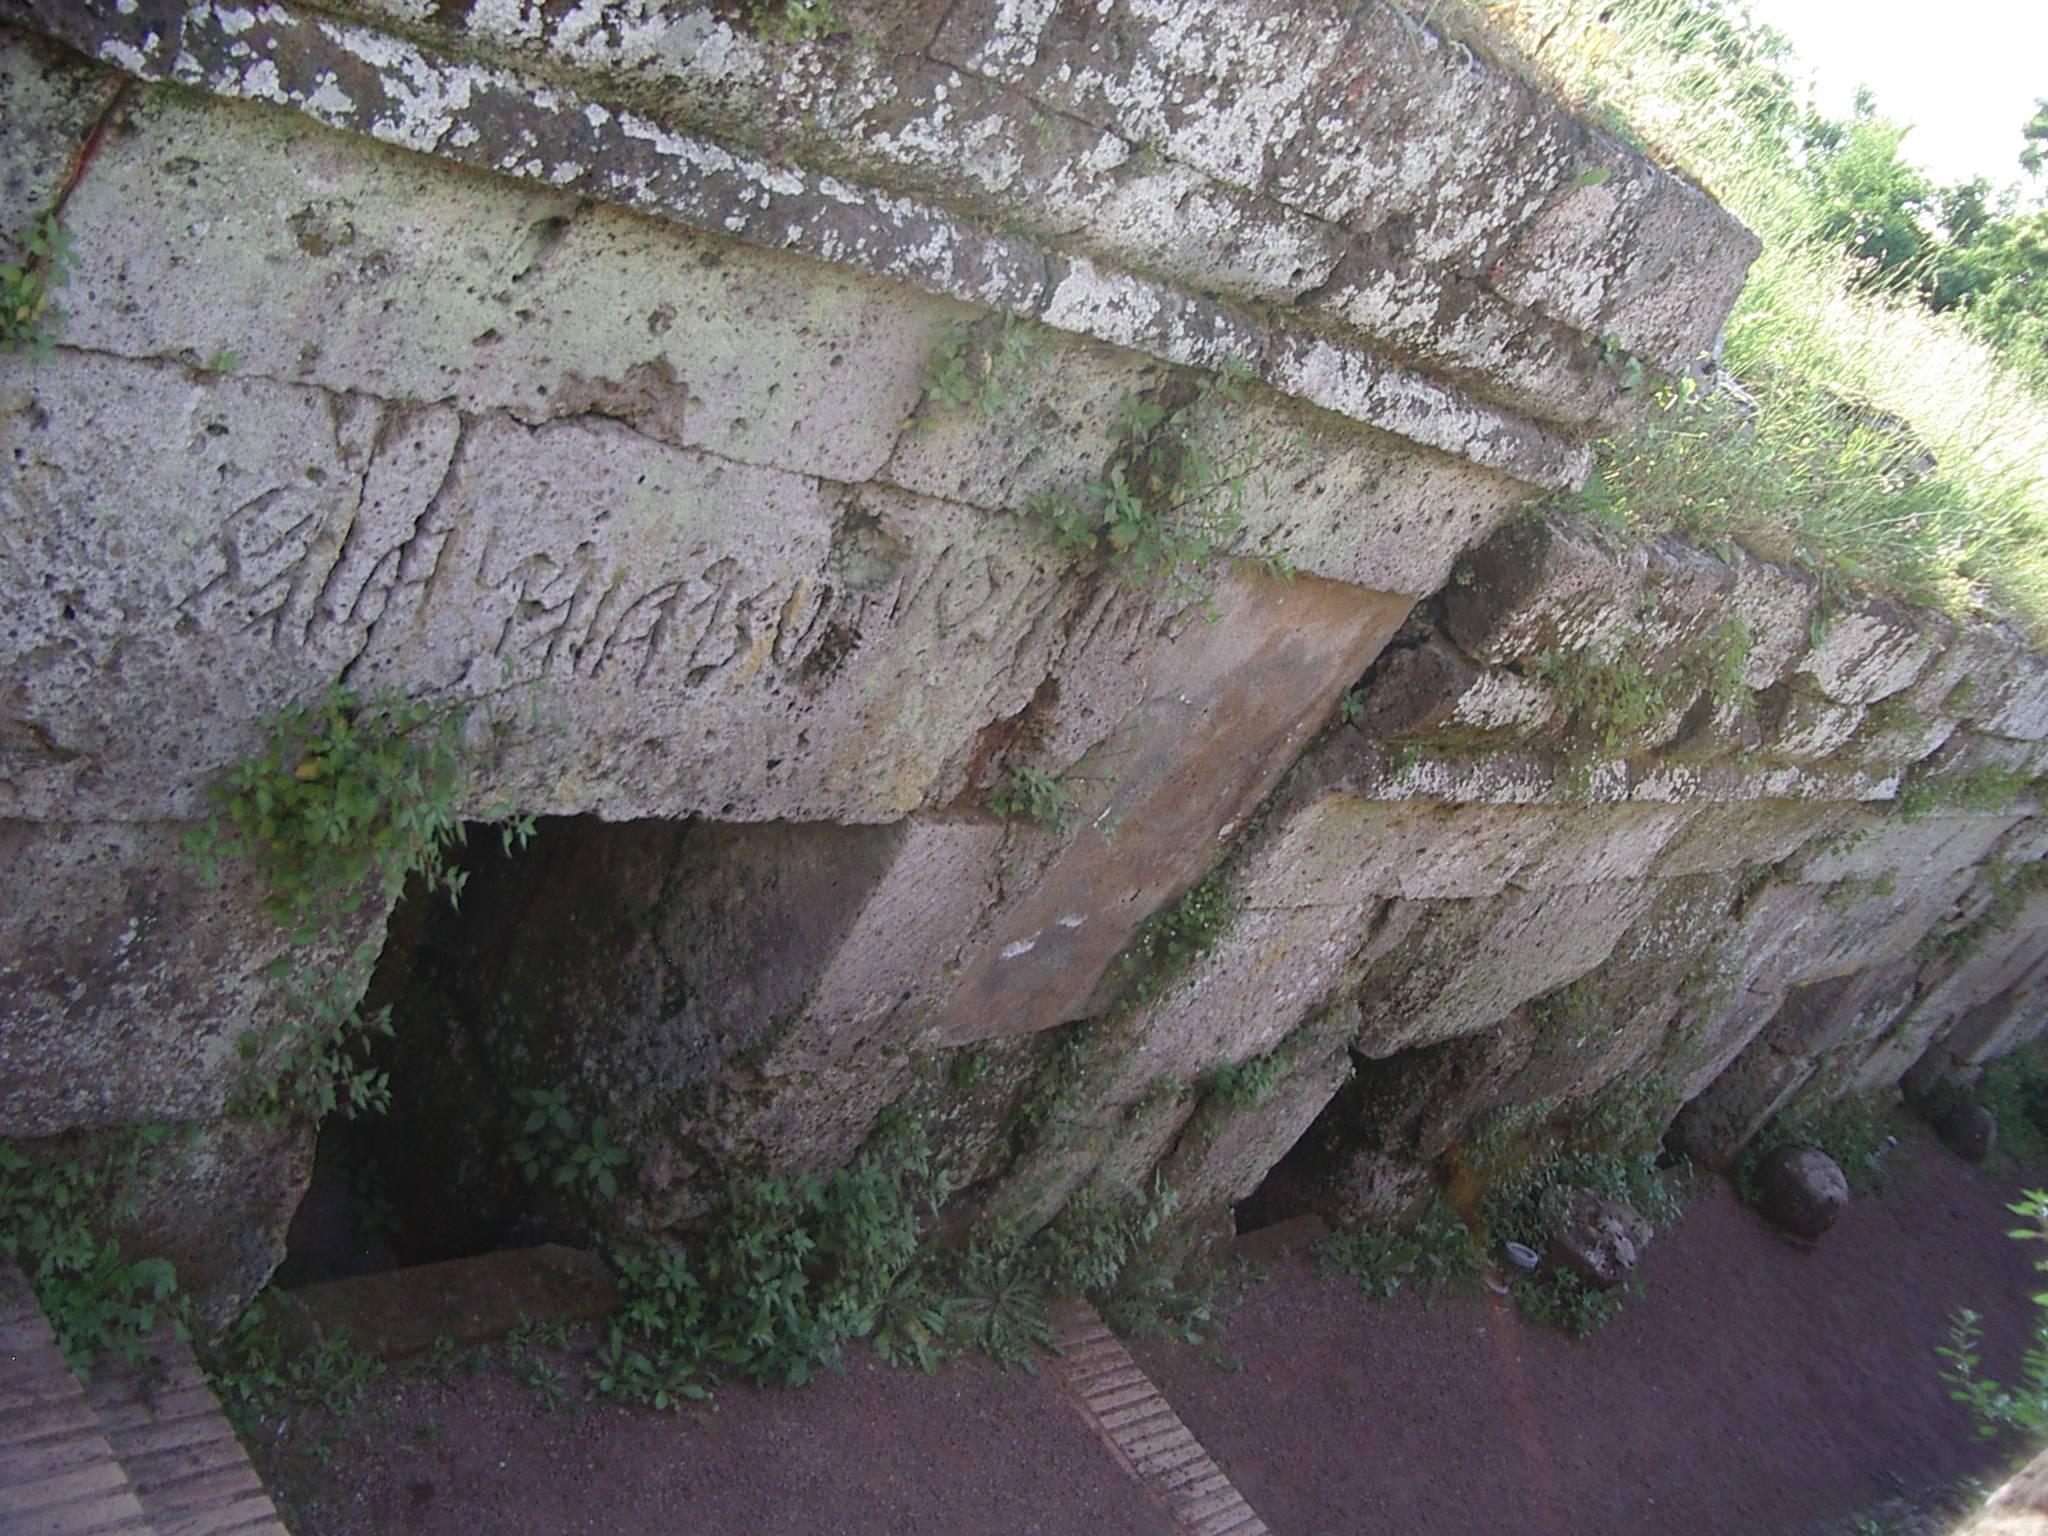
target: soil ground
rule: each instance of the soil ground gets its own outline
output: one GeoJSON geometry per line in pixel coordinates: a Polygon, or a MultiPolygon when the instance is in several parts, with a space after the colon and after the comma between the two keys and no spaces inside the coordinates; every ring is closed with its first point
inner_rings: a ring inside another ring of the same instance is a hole
{"type": "MultiPolygon", "coordinates": [[[[1900,1509],[1926,1506],[1969,1474],[1994,1480],[2019,1448],[1985,1443],[1939,1381],[1934,1350],[1959,1304],[1986,1314],[1986,1368],[2009,1377],[2025,1342],[2033,1251],[2005,1237],[2018,1174],[1970,1168],[1917,1137],[1897,1155],[1890,1194],[1856,1204],[1817,1246],[1780,1238],[1715,1183],[1644,1257],[1646,1292],[1586,1342],[1525,1323],[1495,1297],[1372,1304],[1345,1277],[1319,1277],[1301,1254],[1278,1259],[1231,1319],[1223,1349],[1241,1368],[1223,1371],[1192,1348],[1141,1339],[1133,1352],[1277,1536],[1457,1536],[1504,1528],[1539,1536],[1807,1536],[1818,1531],[1901,1530],[1900,1509]]],[[[299,1536],[746,1533],[1134,1533],[1167,1536],[1172,1527],[1066,1402],[1054,1378],[966,1363],[929,1378],[888,1368],[859,1350],[846,1371],[797,1392],[723,1385],[712,1409],[673,1417],[592,1404],[551,1414],[498,1363],[478,1375],[399,1372],[373,1390],[371,1411],[340,1426],[324,1467],[278,1446],[256,1448],[299,1536]]]]}

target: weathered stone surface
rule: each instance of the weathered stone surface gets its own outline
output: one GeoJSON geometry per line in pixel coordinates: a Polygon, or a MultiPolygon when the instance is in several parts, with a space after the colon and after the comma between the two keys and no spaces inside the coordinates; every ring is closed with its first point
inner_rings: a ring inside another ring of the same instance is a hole
{"type": "Polygon", "coordinates": [[[1813,1148],[1788,1145],[1773,1149],[1761,1160],[1755,1172],[1760,1208],[1768,1220],[1793,1235],[1809,1239],[1818,1238],[1832,1225],[1851,1198],[1848,1183],[1840,1168],[1825,1153],[1813,1148]]]}
{"type": "Polygon", "coordinates": [[[1503,256],[1493,281],[1519,301],[1593,332],[1615,324],[1643,351],[1691,355],[1705,342],[1675,295],[1706,272],[1746,262],[1746,240],[1715,219],[1704,197],[1637,171],[1615,146],[1545,112],[1526,88],[1388,16],[1333,8],[1312,20],[1297,7],[1260,4],[1188,16],[1154,0],[1129,0],[1085,17],[994,5],[962,6],[950,16],[937,41],[941,54],[969,69],[996,75],[1236,185],[1269,187],[1284,201],[1364,232],[1398,219],[1421,259],[1479,270],[1489,254],[1503,256]],[[1614,190],[1592,199],[1567,185],[1584,165],[1621,167],[1614,190]],[[1392,156],[1389,141],[1410,133],[1431,149],[1420,158],[1392,156]],[[1517,246],[1502,230],[1528,231],[1517,246]]]}
{"type": "Polygon", "coordinates": [[[1519,1004],[1590,971],[1604,961],[1623,932],[1641,915],[1655,892],[1647,882],[1613,882],[1510,893],[1492,902],[1435,902],[1422,904],[1404,938],[1367,970],[1359,996],[1365,1023],[1358,1049],[1372,1057],[1469,1033],[1498,1022],[1519,1004]]]}
{"type": "Polygon", "coordinates": [[[1524,866],[1554,843],[1574,813],[1550,808],[1445,806],[1425,802],[1375,801],[1334,789],[1318,793],[1308,789],[1318,764],[1312,762],[1302,789],[1279,814],[1247,861],[1242,886],[1245,901],[1254,908],[1339,905],[1357,907],[1375,898],[1398,896],[1412,900],[1493,896],[1512,882],[1523,885],[1564,883],[1523,877],[1524,866]]]}
{"type": "Polygon", "coordinates": [[[1554,832],[1513,875],[1513,883],[1524,888],[1637,880],[1648,874],[1660,851],[1687,826],[1695,812],[1692,808],[1663,805],[1594,806],[1562,814],[1554,832]]]}
{"type": "Polygon", "coordinates": [[[1355,1225],[1395,1224],[1418,1215],[1434,1191],[1434,1176],[1430,1169],[1364,1147],[1347,1154],[1329,1182],[1330,1196],[1340,1221],[1355,1225]]]}
{"type": "Polygon", "coordinates": [[[1786,680],[1809,648],[1812,623],[1819,606],[1819,582],[1805,573],[1738,552],[1732,566],[1736,583],[1725,604],[1728,617],[1741,619],[1749,628],[1750,644],[1741,675],[1744,686],[1763,690],[1786,680]]]}
{"type": "Polygon", "coordinates": [[[1439,380],[1391,367],[1375,349],[1275,330],[1238,308],[1077,255],[1065,257],[1024,236],[1000,235],[922,200],[733,152],[716,142],[493,65],[460,61],[376,32],[328,28],[274,6],[247,24],[228,25],[209,12],[191,11],[152,27],[98,3],[89,17],[62,12],[43,21],[82,47],[146,79],[176,78],[225,96],[289,104],[330,125],[373,135],[476,167],[600,198],[680,225],[845,265],[945,296],[1043,318],[1051,325],[1203,368],[1240,355],[1276,387],[1320,406],[1554,489],[1575,484],[1585,471],[1585,452],[1540,425],[1492,408],[1439,380]]]}
{"type": "Polygon", "coordinates": [[[1927,784],[1939,795],[1947,791],[1961,794],[1964,808],[1995,814],[2027,811],[2039,795],[2028,781],[2048,770],[2048,748],[2041,743],[2008,739],[1961,726],[1948,735],[1939,748],[1924,759],[1915,775],[1915,781],[1927,784]]]}
{"type": "Polygon", "coordinates": [[[1955,716],[1993,734],[2034,742],[2048,736],[2048,673],[2017,632],[2004,625],[1966,623],[1959,626],[1954,639],[1904,696],[1921,714],[1955,716]]]}
{"type": "Polygon", "coordinates": [[[0,741],[10,771],[0,778],[0,810],[63,821],[85,814],[145,820],[205,814],[204,784],[257,741],[253,722],[297,695],[315,693],[346,665],[379,612],[442,476],[457,428],[453,412],[401,412],[257,380],[192,375],[169,364],[133,364],[63,350],[33,370],[16,357],[0,362],[0,447],[13,469],[0,504],[0,527],[14,556],[0,565],[0,605],[8,614],[9,671],[0,741]]]}
{"type": "Polygon", "coordinates": [[[1161,1168],[1164,1179],[1191,1211],[1220,1211],[1250,1196],[1267,1173],[1306,1132],[1351,1070],[1349,1054],[1341,1045],[1308,1058],[1278,1083],[1255,1105],[1193,1121],[1161,1168]]]}
{"type": "Polygon", "coordinates": [[[547,188],[456,173],[413,155],[337,135],[301,119],[157,95],[131,113],[132,131],[113,137],[66,210],[79,256],[67,341],[95,350],[203,364],[223,349],[236,355],[239,374],[400,401],[446,401],[470,415],[503,412],[532,424],[571,415],[612,417],[657,440],[736,460],[856,483],[877,473],[897,441],[934,341],[959,308],[827,265],[759,251],[736,257],[730,241],[669,228],[547,188]]]}
{"type": "Polygon", "coordinates": [[[1673,1020],[1688,1001],[1699,965],[1724,938],[1730,907],[1741,894],[1743,879],[1739,874],[1710,874],[1661,882],[1644,914],[1626,930],[1602,966],[1521,1009],[1509,1022],[1519,1021],[1529,1037],[1522,1064],[1492,1097],[1503,1105],[1560,1097],[1581,1099],[1614,1082],[1650,1072],[1667,1044],[1673,1020]]]}
{"type": "Polygon", "coordinates": [[[1932,618],[1919,617],[1899,604],[1875,598],[1853,602],[1830,614],[1825,635],[1807,654],[1797,668],[1795,683],[1843,704],[1867,705],[1906,689],[1931,661],[1937,642],[1932,618]]]}
{"type": "Polygon", "coordinates": [[[1196,882],[1283,772],[1349,682],[1361,672],[1407,614],[1407,600],[1302,578],[1290,584],[1233,579],[1218,595],[1219,622],[1182,628],[1151,670],[1149,690],[1126,721],[1104,722],[1109,750],[1102,770],[1116,776],[1103,807],[1087,806],[1092,828],[1114,818],[1113,839],[1092,830],[1065,842],[1027,893],[1000,911],[981,953],[969,960],[938,1027],[952,1043],[1043,1028],[1083,1017],[1104,1005],[1119,979],[1106,973],[1141,921],[1196,882]]]}
{"type": "Polygon", "coordinates": [[[1875,1039],[1911,1006],[1918,964],[1907,960],[1792,989],[1762,1037],[1772,1049],[1789,1056],[1813,1057],[1875,1039]]]}
{"type": "Polygon", "coordinates": [[[1872,878],[1895,872],[1911,881],[1948,874],[1980,864],[2013,823],[1990,818],[1944,815],[1913,821],[1875,812],[1855,812],[1838,816],[1829,835],[1811,840],[1780,868],[1785,877],[1812,883],[1830,883],[1850,878],[1872,878]]]}
{"type": "Polygon", "coordinates": [[[212,1337],[238,1315],[284,1257],[287,1229],[312,1174],[314,1136],[308,1124],[266,1127],[222,1118],[176,1128],[162,1155],[151,1161],[132,1193],[137,1216],[119,1235],[127,1252],[160,1255],[174,1263],[180,1288],[194,1301],[194,1327],[202,1340],[212,1337]]]}
{"type": "Polygon", "coordinates": [[[1813,1077],[1818,1068],[1806,1057],[1784,1055],[1758,1038],[1707,1089],[1685,1105],[1670,1128],[1666,1143],[1676,1152],[1706,1167],[1725,1163],[1774,1118],[1813,1077]]]}
{"type": "Polygon", "coordinates": [[[1551,1267],[1565,1270],[1596,1290],[1609,1290],[1628,1280],[1653,1234],[1648,1222],[1626,1202],[1610,1199],[1590,1190],[1554,1191],[1559,1196],[1545,1216],[1549,1231],[1544,1258],[1551,1267]]]}
{"type": "MultiPolygon", "coordinates": [[[[207,888],[186,862],[181,845],[193,826],[176,823],[53,823],[0,821],[0,885],[9,895],[0,915],[0,1137],[44,1137],[68,1130],[164,1121],[209,1121],[221,1114],[247,1070],[263,1068],[264,1058],[245,1064],[239,1042],[244,1031],[264,1031],[288,1005],[267,972],[280,959],[332,960],[328,949],[293,957],[286,935],[261,907],[261,889],[246,870],[225,867],[219,888],[207,888]]],[[[337,939],[351,944],[382,927],[383,908],[368,905],[358,914],[341,916],[337,939]]]]}
{"type": "Polygon", "coordinates": [[[1794,759],[1816,759],[1831,756],[1854,736],[1864,716],[1863,708],[1801,693],[1781,685],[1757,695],[1757,709],[1763,749],[1774,755],[1794,759]]]}
{"type": "MultiPolygon", "coordinates": [[[[1989,862],[2038,856],[2020,806],[1914,823],[1852,804],[1894,799],[1911,762],[1930,780],[2048,767],[2048,671],[2009,633],[1856,602],[1810,647],[1817,589],[1797,572],[1658,539],[1623,553],[1563,522],[1507,522],[1531,491],[1574,486],[1590,436],[1638,407],[1610,354],[1677,369],[1708,347],[1753,245],[1711,202],[1429,29],[1351,4],[842,0],[848,36],[771,44],[716,9],[633,0],[606,12],[361,0],[313,11],[0,0],[145,85],[68,206],[81,258],[65,345],[40,368],[0,362],[1,561],[0,848],[33,900],[0,924],[0,1135],[175,1117],[205,1124],[208,1162],[146,1213],[207,1234],[246,1202],[248,1233],[201,1282],[223,1306],[261,1280],[303,1175],[301,1142],[254,1140],[219,1119],[273,947],[250,888],[191,888],[171,845],[270,709],[339,680],[484,700],[473,813],[506,796],[551,820],[524,871],[479,857],[465,917],[402,907],[379,985],[401,1011],[391,1159],[432,1171],[450,1234],[533,1225],[622,1236],[697,1219],[743,1174],[841,1167],[891,1104],[924,1116],[942,1166],[998,1208],[1043,1222],[1078,1190],[1136,1195],[1163,1170],[1202,1222],[1248,1192],[1314,1119],[1351,1210],[1401,1215],[1430,1189],[1425,1165],[1497,1118],[1639,1092],[1652,1072],[1695,1101],[1678,1130],[1729,1151],[1814,1073],[1880,1088],[1920,1057],[1959,1072],[2037,1030],[2048,897],[1999,904],[1989,862]],[[1303,573],[1289,586],[1231,572],[1204,605],[1054,546],[1025,503],[1109,474],[1130,399],[1168,400],[1235,354],[1258,379],[1199,446],[1249,460],[1242,536],[1303,573]],[[560,1084],[630,1152],[625,1192],[605,1208],[531,1196],[507,1160],[506,1096],[560,1084]],[[1240,919],[1144,1008],[1119,1009],[1119,950],[1223,858],[1240,919]],[[1671,684],[1650,730],[1572,736],[1532,661],[1546,650],[1628,658],[1671,684]],[[921,384],[945,328],[1031,319],[1045,358],[998,409],[938,406],[921,384]],[[1075,817],[1059,830],[987,814],[989,796],[1023,767],[1057,776],[1075,817]],[[1280,1050],[1278,1086],[1234,1110],[1203,1074],[1280,1050]],[[1743,622],[1746,697],[1710,699],[1699,671],[1743,622]],[[1363,673],[1360,719],[1330,721],[1363,673]]],[[[45,198],[113,78],[0,33],[4,196],[45,198]]]]}
{"type": "Polygon", "coordinates": [[[1765,800],[1745,805],[1709,805],[1700,808],[1691,822],[1660,853],[1651,871],[1659,877],[1672,878],[1707,872],[1777,864],[1803,845],[1833,833],[1847,813],[1839,809],[1798,802],[1765,800]]]}
{"type": "Polygon", "coordinates": [[[0,146],[0,261],[13,262],[22,254],[16,242],[32,219],[48,209],[119,86],[119,76],[88,64],[72,54],[12,28],[0,27],[0,101],[7,105],[7,132],[0,146]]]}
{"type": "Polygon", "coordinates": [[[1647,552],[1641,548],[1612,552],[1586,532],[1552,520],[1528,518],[1509,524],[1464,558],[1455,572],[1445,599],[1445,631],[1468,655],[1490,664],[1525,660],[1546,652],[1569,653],[1612,646],[1633,624],[1633,597],[1643,584],[1648,567],[1647,552]]]}

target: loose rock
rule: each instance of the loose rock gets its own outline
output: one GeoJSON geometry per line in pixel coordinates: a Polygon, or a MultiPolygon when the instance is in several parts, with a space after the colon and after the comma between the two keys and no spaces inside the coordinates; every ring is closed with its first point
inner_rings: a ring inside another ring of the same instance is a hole
{"type": "Polygon", "coordinates": [[[1996,1145],[1997,1123],[1991,1112],[1975,1101],[1963,1100],[1948,1108],[1937,1121],[1936,1130],[1942,1141],[1956,1155],[1973,1164],[1982,1164],[1996,1145]]]}
{"type": "Polygon", "coordinates": [[[1649,1223],[1630,1206],[1587,1190],[1572,1190],[1551,1204],[1546,1259],[1551,1266],[1564,1268],[1592,1287],[1605,1291],[1622,1283],[1633,1270],[1654,1233],[1649,1223]]]}
{"type": "Polygon", "coordinates": [[[1756,1173],[1760,1211],[1775,1225],[1795,1235],[1815,1239],[1827,1230],[1850,1201],[1848,1179],[1831,1157],[1815,1148],[1787,1145],[1773,1149],[1760,1160],[1756,1173]]]}

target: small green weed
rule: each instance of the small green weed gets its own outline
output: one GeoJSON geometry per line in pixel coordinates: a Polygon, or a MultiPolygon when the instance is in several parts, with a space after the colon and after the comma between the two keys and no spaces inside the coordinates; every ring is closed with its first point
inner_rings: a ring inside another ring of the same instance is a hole
{"type": "MultiPolygon", "coordinates": [[[[1981,1319],[1973,1309],[1960,1308],[1952,1319],[1948,1344],[1937,1349],[1937,1356],[1948,1363],[1940,1374],[1950,1387],[1949,1398],[1965,1405],[1977,1423],[1979,1433],[1987,1438],[2018,1429],[2034,1441],[2048,1433],[2048,1290],[2034,1296],[2035,1311],[2032,1343],[2022,1356],[2020,1380],[2011,1387],[1980,1374],[1981,1319]]],[[[2048,1241],[2048,1191],[2030,1190],[2006,1208],[2030,1224],[2009,1230],[2008,1236],[2023,1242],[2048,1241]]],[[[2036,1270],[2048,1273],[2048,1257],[2035,1261],[2036,1270]]]]}
{"type": "Polygon", "coordinates": [[[1002,785],[988,800],[989,808],[1001,817],[1026,819],[1055,834],[1064,833],[1077,811],[1076,803],[1059,779],[1043,770],[1021,765],[1011,767],[1002,785]]]}
{"type": "Polygon", "coordinates": [[[1575,1276],[1561,1270],[1552,1269],[1528,1274],[1516,1274],[1511,1283],[1518,1308],[1531,1322],[1558,1327],[1575,1337],[1586,1337],[1601,1327],[1618,1313],[1629,1295],[1641,1293],[1641,1283],[1633,1278],[1605,1292],[1580,1283],[1575,1276]]]}
{"type": "Polygon", "coordinates": [[[1869,900],[1894,895],[1897,888],[1897,875],[1895,870],[1886,870],[1875,876],[1850,875],[1832,885],[1822,898],[1824,903],[1836,912],[1849,912],[1869,900]]]}
{"type": "Polygon", "coordinates": [[[770,40],[786,42],[814,42],[827,38],[844,29],[833,0],[745,0],[743,13],[759,35],[770,40]]]}
{"type": "Polygon", "coordinates": [[[1918,822],[1937,811],[1953,811],[1968,814],[1997,814],[2013,810],[2020,801],[2035,790],[2035,783],[2027,776],[2013,769],[1991,768],[1957,774],[1936,776],[1918,775],[1902,787],[1894,802],[1895,810],[1906,820],[1918,822]]]}
{"type": "Polygon", "coordinates": [[[55,213],[44,213],[35,218],[18,240],[25,254],[21,262],[0,266],[0,352],[24,352],[39,362],[48,357],[69,316],[55,303],[53,290],[67,285],[73,266],[70,234],[62,228],[55,213]]]}
{"type": "Polygon", "coordinates": [[[628,1153],[609,1139],[607,1117],[595,1117],[586,1128],[571,1109],[567,1090],[517,1089],[510,1094],[514,1104],[525,1110],[512,1151],[528,1184],[545,1179],[556,1188],[590,1184],[605,1199],[618,1194],[617,1171],[628,1161],[628,1153]]]}
{"type": "MultiPolygon", "coordinates": [[[[472,780],[465,740],[471,705],[407,699],[387,688],[367,697],[336,683],[311,706],[297,699],[264,721],[265,746],[230,770],[212,790],[217,812],[185,838],[184,855],[208,883],[217,883],[224,861],[252,863],[265,883],[267,908],[295,948],[269,972],[285,994],[286,1014],[267,1035],[251,1032],[240,1043],[245,1060],[269,1065],[238,1093],[235,1110],[268,1124],[297,1115],[379,1111],[389,1102],[389,1084],[365,1060],[366,1043],[390,1030],[388,1011],[364,1012],[358,1004],[379,948],[373,941],[334,962],[308,958],[331,944],[335,925],[373,897],[393,901],[415,875],[459,901],[464,875],[448,863],[448,850],[465,838],[461,811],[472,780]]],[[[506,816],[500,829],[507,852],[532,836],[532,817],[506,816]]]]}
{"type": "Polygon", "coordinates": [[[1292,565],[1275,551],[1243,552],[1246,487],[1263,462],[1262,446],[1252,441],[1219,457],[1210,442],[1227,430],[1231,413],[1244,405],[1252,371],[1241,360],[1231,359],[1216,373],[1200,375],[1184,398],[1131,395],[1122,400],[1107,473],[1079,493],[1061,490],[1041,491],[1028,502],[1024,513],[1042,526],[1057,547],[1070,553],[1103,555],[1131,587],[1165,583],[1178,599],[1206,602],[1216,569],[1233,561],[1277,577],[1291,577],[1292,565]]]}
{"type": "Polygon", "coordinates": [[[1469,1290],[1477,1284],[1480,1273],[1475,1240],[1455,1212],[1438,1199],[1410,1230],[1379,1226],[1357,1226],[1334,1231],[1314,1245],[1317,1268],[1324,1275],[1345,1274],[1354,1278],[1365,1295],[1376,1300],[1392,1300],[1405,1285],[1425,1300],[1469,1290]]]}
{"type": "Polygon", "coordinates": [[[1012,407],[1035,374],[1045,367],[1051,355],[1041,326],[1007,313],[993,330],[987,325],[948,325],[932,351],[920,388],[928,404],[941,409],[963,409],[983,418],[998,415],[1012,407]]]}
{"type": "Polygon", "coordinates": [[[1208,1101],[1229,1109],[1249,1109],[1261,1103],[1286,1075],[1293,1063],[1276,1053],[1234,1063],[1226,1062],[1217,1064],[1204,1071],[1197,1079],[1197,1086],[1208,1101]]]}
{"type": "Polygon", "coordinates": [[[1023,1242],[1008,1228],[975,1235],[958,1265],[952,1288],[958,1296],[952,1322],[960,1338],[1005,1368],[1014,1364],[1035,1372],[1035,1356],[1052,1345],[1044,1279],[1023,1242]]]}
{"type": "Polygon", "coordinates": [[[302,1409],[318,1409],[339,1420],[354,1414],[365,1391],[385,1373],[380,1361],[353,1348],[344,1336],[323,1337],[317,1344],[298,1348],[288,1343],[271,1304],[259,1296],[201,1361],[208,1380],[237,1432],[246,1436],[265,1423],[275,1424],[302,1409]]]}
{"type": "Polygon", "coordinates": [[[586,1378],[599,1397],[671,1412],[710,1396],[710,1387],[697,1380],[703,1361],[704,1342],[701,1336],[704,1306],[701,1288],[684,1254],[652,1242],[640,1251],[615,1253],[612,1259],[623,1307],[609,1324],[586,1378]]]}
{"type": "Polygon", "coordinates": [[[114,1350],[134,1358],[153,1329],[166,1320],[182,1333],[186,1306],[172,1265],[161,1257],[127,1258],[113,1230],[135,1214],[133,1186],[149,1164],[163,1154],[173,1134],[165,1127],[143,1127],[107,1134],[80,1156],[63,1160],[34,1157],[13,1142],[0,1140],[0,1254],[23,1270],[71,1367],[83,1378],[103,1351],[114,1350]]]}
{"type": "Polygon", "coordinates": [[[1725,622],[1683,662],[1657,671],[1635,654],[1631,636],[1611,655],[1596,646],[1570,652],[1546,651],[1532,661],[1529,675],[1550,684],[1587,744],[1611,754],[1628,751],[1704,691],[1721,708],[1736,702],[1746,690],[1741,678],[1753,640],[1747,621],[1738,617],[1725,622]]]}
{"type": "Polygon", "coordinates": [[[1218,869],[1184,894],[1174,906],[1142,923],[1119,964],[1129,979],[1122,1003],[1136,1009],[1157,998],[1230,932],[1241,912],[1226,869],[1218,869]]]}

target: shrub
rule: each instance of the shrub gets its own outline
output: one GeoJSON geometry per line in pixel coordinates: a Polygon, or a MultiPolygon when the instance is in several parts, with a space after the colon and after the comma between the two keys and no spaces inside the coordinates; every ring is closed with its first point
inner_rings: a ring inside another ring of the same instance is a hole
{"type": "MultiPolygon", "coordinates": [[[[1979,1315],[1967,1307],[1958,1310],[1952,1319],[1948,1344],[1937,1349],[1937,1356],[1949,1363],[1940,1375],[1951,1387],[1949,1396],[1969,1409],[1982,1436],[1989,1437],[2015,1429],[2036,1440],[2048,1434],[2048,1290],[2032,1297],[2036,1309],[2031,1346],[2023,1353],[2021,1379],[2011,1387],[1979,1374],[1981,1326],[1979,1315]]],[[[2008,1236],[2023,1242],[2048,1241],[2048,1191],[2030,1190],[2006,1208],[2031,1224],[2010,1230],[2008,1236]]],[[[2048,1257],[2035,1261],[2036,1270],[2048,1273],[2048,1257]]]]}

